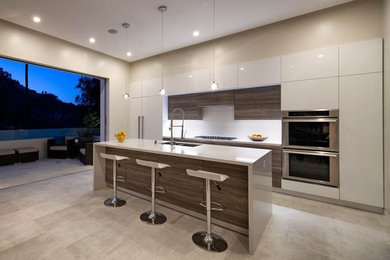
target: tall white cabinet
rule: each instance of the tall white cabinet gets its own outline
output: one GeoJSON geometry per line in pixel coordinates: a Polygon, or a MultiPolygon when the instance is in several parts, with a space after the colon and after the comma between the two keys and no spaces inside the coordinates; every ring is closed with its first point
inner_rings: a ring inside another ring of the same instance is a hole
{"type": "Polygon", "coordinates": [[[130,83],[130,92],[131,98],[129,101],[129,121],[130,125],[129,127],[130,131],[129,136],[130,138],[147,139],[151,139],[162,140],[163,108],[163,97],[159,95],[159,90],[161,87],[161,78],[157,78],[136,82],[130,83]]]}
{"type": "Polygon", "coordinates": [[[340,77],[340,175],[340,199],[379,207],[383,207],[383,149],[382,92],[382,73],[370,73],[340,77]]]}
{"type": "Polygon", "coordinates": [[[339,51],[340,59],[339,98],[340,110],[340,199],[343,200],[379,207],[384,207],[383,194],[383,107],[382,39],[377,39],[373,40],[341,45],[339,51]]]}

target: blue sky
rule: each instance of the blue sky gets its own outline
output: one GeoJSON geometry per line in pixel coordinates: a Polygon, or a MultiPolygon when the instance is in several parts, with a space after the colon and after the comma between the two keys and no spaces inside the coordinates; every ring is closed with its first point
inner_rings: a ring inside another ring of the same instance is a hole
{"type": "MultiPolygon", "coordinates": [[[[41,94],[42,90],[55,95],[62,101],[68,103],[75,103],[74,98],[81,92],[74,87],[78,84],[78,80],[82,75],[44,67],[33,65],[29,65],[29,88],[34,90],[41,94]]],[[[24,72],[25,67],[25,63],[2,58],[0,58],[0,66],[3,70],[8,72],[12,74],[12,78],[18,81],[23,85],[25,85],[24,72]]]]}

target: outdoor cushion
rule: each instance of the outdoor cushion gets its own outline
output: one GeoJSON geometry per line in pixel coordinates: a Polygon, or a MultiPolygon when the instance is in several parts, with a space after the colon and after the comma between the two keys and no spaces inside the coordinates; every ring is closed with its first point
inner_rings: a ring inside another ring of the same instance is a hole
{"type": "Polygon", "coordinates": [[[66,151],[67,150],[67,146],[52,146],[51,145],[50,150],[62,151],[66,151]]]}
{"type": "Polygon", "coordinates": [[[23,147],[19,148],[14,149],[19,153],[22,154],[20,153],[25,153],[38,152],[38,149],[34,147],[23,147]]]}
{"type": "Polygon", "coordinates": [[[80,151],[81,154],[85,155],[85,148],[81,148],[80,151]]]}
{"type": "Polygon", "coordinates": [[[15,154],[15,150],[13,149],[0,149],[0,155],[10,155],[15,154]]]}

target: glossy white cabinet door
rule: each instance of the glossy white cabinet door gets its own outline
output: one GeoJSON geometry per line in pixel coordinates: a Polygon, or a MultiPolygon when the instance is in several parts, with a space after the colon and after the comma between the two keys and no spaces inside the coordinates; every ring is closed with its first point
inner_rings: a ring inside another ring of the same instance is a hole
{"type": "Polygon", "coordinates": [[[141,81],[137,81],[135,82],[131,82],[129,88],[130,86],[130,96],[133,97],[141,97],[142,95],[142,83],[141,81]]]}
{"type": "Polygon", "coordinates": [[[282,56],[282,82],[291,81],[311,79],[320,78],[333,77],[338,76],[338,47],[330,47],[321,49],[308,51],[282,56]]]}
{"type": "Polygon", "coordinates": [[[327,109],[339,109],[338,77],[334,77],[332,78],[319,79],[302,81],[286,82],[282,83],[281,88],[281,110],[304,110],[327,109]]]}
{"type": "Polygon", "coordinates": [[[166,76],[165,75],[163,80],[164,84],[163,84],[166,91],[166,94],[174,94],[185,93],[189,91],[188,88],[188,73],[184,73],[186,74],[178,74],[166,76]]]}
{"type": "Polygon", "coordinates": [[[238,64],[238,88],[254,87],[275,84],[280,84],[281,80],[280,73],[280,57],[270,58],[261,60],[257,60],[238,64]]]}
{"type": "Polygon", "coordinates": [[[143,97],[142,100],[143,127],[143,139],[151,139],[160,140],[162,139],[163,111],[163,96],[154,96],[152,97],[143,97]]]}
{"type": "Polygon", "coordinates": [[[131,98],[129,101],[129,110],[130,108],[129,115],[130,117],[129,124],[130,133],[129,131],[128,136],[130,138],[140,138],[139,131],[140,131],[139,127],[139,120],[141,120],[142,110],[142,104],[141,102],[142,98],[131,98]]]}
{"type": "Polygon", "coordinates": [[[383,68],[382,59],[383,55],[382,48],[382,39],[373,39],[375,40],[362,41],[349,44],[341,45],[339,48],[340,70],[340,76],[367,73],[382,72],[383,68]]]}
{"type": "Polygon", "coordinates": [[[211,69],[203,69],[201,70],[193,71],[189,73],[188,84],[188,89],[190,92],[197,91],[205,91],[210,90],[210,86],[212,82],[211,75],[211,69]]]}
{"type": "Polygon", "coordinates": [[[221,89],[227,89],[236,88],[238,83],[237,74],[237,64],[232,64],[234,65],[228,65],[216,67],[215,74],[216,81],[218,82],[220,90],[221,89]]]}
{"type": "Polygon", "coordinates": [[[142,96],[145,97],[150,96],[154,96],[159,95],[159,92],[162,86],[162,83],[161,78],[153,78],[155,79],[151,79],[143,80],[142,85],[142,96]]]}
{"type": "Polygon", "coordinates": [[[383,207],[383,144],[382,89],[382,73],[374,73],[360,75],[340,77],[340,139],[340,199],[379,207],[383,207]]]}

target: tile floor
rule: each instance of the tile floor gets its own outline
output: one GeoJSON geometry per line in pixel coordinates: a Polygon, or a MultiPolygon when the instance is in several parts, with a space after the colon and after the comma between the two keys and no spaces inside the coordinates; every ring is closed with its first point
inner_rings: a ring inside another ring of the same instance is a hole
{"type": "Polygon", "coordinates": [[[92,192],[92,170],[80,173],[56,178],[6,189],[0,191],[0,259],[140,259],[197,259],[373,259],[390,259],[390,217],[308,200],[275,193],[273,197],[274,202],[273,215],[254,256],[247,255],[245,247],[246,237],[218,227],[213,228],[228,241],[229,247],[224,253],[213,254],[202,251],[192,244],[191,237],[193,232],[204,229],[204,222],[163,207],[159,209],[168,216],[168,222],[161,226],[150,226],[139,222],[139,214],[149,208],[149,202],[121,193],[121,196],[127,199],[127,205],[121,208],[112,209],[103,206],[103,200],[111,194],[111,190],[107,189],[97,192],[92,192]]]}
{"type": "Polygon", "coordinates": [[[87,166],[83,164],[77,159],[51,159],[45,158],[34,162],[30,162],[10,165],[0,166],[0,189],[11,187],[28,183],[44,180],[55,177],[63,176],[65,175],[92,169],[92,166],[87,166]]]}

